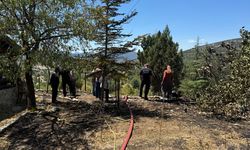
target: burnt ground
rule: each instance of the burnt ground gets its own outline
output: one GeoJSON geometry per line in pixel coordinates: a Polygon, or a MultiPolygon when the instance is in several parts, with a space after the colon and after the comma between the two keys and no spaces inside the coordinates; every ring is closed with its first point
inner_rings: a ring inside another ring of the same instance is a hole
{"type": "MultiPolygon", "coordinates": [[[[60,103],[53,105],[50,104],[50,95],[39,92],[37,97],[38,105],[38,110],[34,111],[30,111],[23,115],[13,124],[0,133],[0,149],[58,149],[120,149],[120,148],[129,128],[130,118],[129,110],[124,102],[121,102],[119,111],[116,103],[103,103],[92,96],[87,94],[82,94],[76,101],[68,98],[59,98],[60,103]]],[[[135,97],[131,97],[128,102],[133,112],[135,121],[133,133],[128,145],[127,149],[135,150],[176,149],[212,149],[239,149],[246,150],[250,149],[250,119],[238,120],[233,122],[222,119],[218,119],[205,113],[200,112],[195,105],[177,102],[173,103],[157,101],[152,98],[149,102],[135,97]]]]}

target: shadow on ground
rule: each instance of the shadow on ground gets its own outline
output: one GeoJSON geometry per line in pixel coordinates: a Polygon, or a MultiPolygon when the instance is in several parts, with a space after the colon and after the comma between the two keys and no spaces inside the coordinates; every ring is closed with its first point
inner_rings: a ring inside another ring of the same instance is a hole
{"type": "MultiPolygon", "coordinates": [[[[142,117],[147,117],[152,118],[159,117],[161,114],[161,110],[159,109],[150,109],[154,107],[150,107],[148,108],[142,105],[141,105],[135,101],[131,102],[128,103],[128,104],[131,109],[133,113],[134,119],[136,121],[140,119],[142,117]]],[[[118,108],[116,104],[109,104],[105,105],[105,112],[111,116],[114,117],[120,117],[124,119],[130,119],[130,115],[129,110],[127,105],[123,100],[122,102],[121,100],[119,109],[116,108],[118,108]]],[[[166,113],[163,117],[163,119],[168,119],[171,117],[167,114],[166,113]]],[[[156,105],[161,105],[160,103],[156,105]]]]}
{"type": "Polygon", "coordinates": [[[53,111],[44,111],[44,110],[32,113],[28,113],[27,115],[21,117],[15,124],[0,135],[1,137],[5,136],[8,140],[9,144],[9,149],[53,149],[57,148],[68,149],[78,149],[76,148],[91,149],[86,138],[88,131],[92,131],[97,129],[103,124],[103,120],[98,118],[98,113],[91,109],[91,105],[87,103],[83,102],[75,102],[71,101],[69,102],[60,102],[57,106],[53,111]]]}
{"type": "MultiPolygon", "coordinates": [[[[112,123],[112,117],[119,117],[129,121],[130,117],[129,110],[126,103],[122,101],[120,104],[119,110],[117,104],[108,103],[105,104],[100,101],[95,101],[90,104],[83,101],[74,101],[68,100],[66,101],[62,101],[54,106],[52,106],[47,103],[41,104],[48,108],[37,111],[28,113],[24,116],[22,116],[19,120],[0,135],[0,137],[4,137],[7,139],[8,143],[7,147],[10,149],[53,149],[57,148],[68,149],[75,149],[79,148],[84,149],[91,149],[90,141],[88,141],[88,136],[97,131],[101,128],[105,127],[105,120],[112,123]]],[[[150,110],[141,106],[137,105],[131,105],[136,120],[142,117],[153,117],[158,116],[160,112],[156,110],[150,110]]],[[[168,116],[165,117],[168,119],[168,116]]]]}
{"type": "MultiPolygon", "coordinates": [[[[100,101],[93,101],[91,104],[84,101],[63,100],[54,106],[52,106],[47,103],[43,104],[45,108],[35,112],[31,112],[22,117],[14,124],[2,133],[1,132],[0,137],[4,137],[8,143],[5,149],[81,149],[92,149],[93,147],[92,142],[90,136],[104,128],[107,128],[105,121],[110,123],[114,122],[113,118],[116,117],[123,118],[126,123],[125,127],[129,123],[130,115],[129,110],[126,103],[123,101],[120,102],[119,110],[116,103],[103,103],[100,101]]],[[[190,108],[185,113],[184,109],[185,107],[177,101],[171,101],[175,104],[163,103],[160,101],[153,101],[133,100],[128,103],[132,110],[134,115],[135,122],[140,121],[140,118],[145,117],[155,119],[159,118],[166,121],[175,120],[180,121],[181,124],[191,126],[200,126],[207,129],[209,131],[215,128],[222,130],[231,132],[234,131],[241,133],[244,138],[249,138],[249,134],[247,124],[244,126],[238,126],[222,121],[216,120],[212,120],[201,115],[199,115],[190,108]]]]}

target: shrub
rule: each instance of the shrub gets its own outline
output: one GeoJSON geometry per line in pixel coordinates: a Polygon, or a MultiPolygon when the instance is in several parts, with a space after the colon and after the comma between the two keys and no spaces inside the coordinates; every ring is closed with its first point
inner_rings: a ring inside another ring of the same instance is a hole
{"type": "Polygon", "coordinates": [[[134,91],[133,87],[131,86],[132,85],[127,83],[123,85],[121,89],[121,94],[124,95],[134,95],[135,92],[134,91]]]}
{"type": "Polygon", "coordinates": [[[245,114],[249,110],[250,104],[250,65],[250,45],[249,41],[250,33],[242,28],[241,35],[243,40],[242,47],[239,51],[234,52],[239,56],[229,60],[232,62],[226,66],[229,72],[223,75],[224,77],[219,80],[216,84],[210,84],[206,89],[199,99],[199,103],[202,108],[213,112],[217,114],[222,114],[231,117],[239,117],[245,114]]]}

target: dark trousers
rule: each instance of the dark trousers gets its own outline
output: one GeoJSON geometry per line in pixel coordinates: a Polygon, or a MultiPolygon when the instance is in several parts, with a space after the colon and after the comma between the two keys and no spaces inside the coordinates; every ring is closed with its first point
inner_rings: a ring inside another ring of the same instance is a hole
{"type": "Polygon", "coordinates": [[[56,87],[52,87],[52,103],[55,103],[57,100],[58,90],[58,86],[56,87]]]}
{"type": "Polygon", "coordinates": [[[70,85],[70,90],[71,96],[76,97],[76,85],[74,81],[72,81],[70,85]]]}
{"type": "Polygon", "coordinates": [[[109,89],[104,89],[105,95],[106,102],[107,101],[109,101],[109,89]]]}
{"type": "Polygon", "coordinates": [[[162,94],[163,97],[171,98],[172,94],[172,92],[173,84],[171,80],[164,80],[162,86],[162,92],[163,96],[162,94]]]}
{"type": "Polygon", "coordinates": [[[170,98],[172,94],[172,87],[169,87],[165,88],[167,87],[162,87],[162,96],[165,97],[170,98]]]}
{"type": "Polygon", "coordinates": [[[66,81],[62,82],[63,93],[64,97],[67,95],[66,85],[67,85],[66,81]]]}
{"type": "Polygon", "coordinates": [[[96,82],[95,85],[95,94],[96,98],[100,98],[101,93],[100,82],[96,82]]]}
{"type": "Polygon", "coordinates": [[[141,81],[143,82],[141,82],[140,91],[140,95],[138,96],[142,97],[142,93],[144,85],[145,85],[144,96],[144,98],[148,98],[147,97],[150,87],[150,82],[141,81]]]}

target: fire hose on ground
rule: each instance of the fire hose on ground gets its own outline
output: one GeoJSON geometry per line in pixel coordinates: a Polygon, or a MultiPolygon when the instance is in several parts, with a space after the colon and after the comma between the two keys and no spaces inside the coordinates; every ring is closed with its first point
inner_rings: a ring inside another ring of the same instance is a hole
{"type": "Polygon", "coordinates": [[[124,140],[122,145],[121,150],[125,150],[132,135],[134,124],[134,119],[133,114],[131,108],[130,109],[128,102],[127,104],[128,96],[126,96],[125,99],[125,101],[129,109],[130,113],[130,125],[126,136],[124,140]]]}

